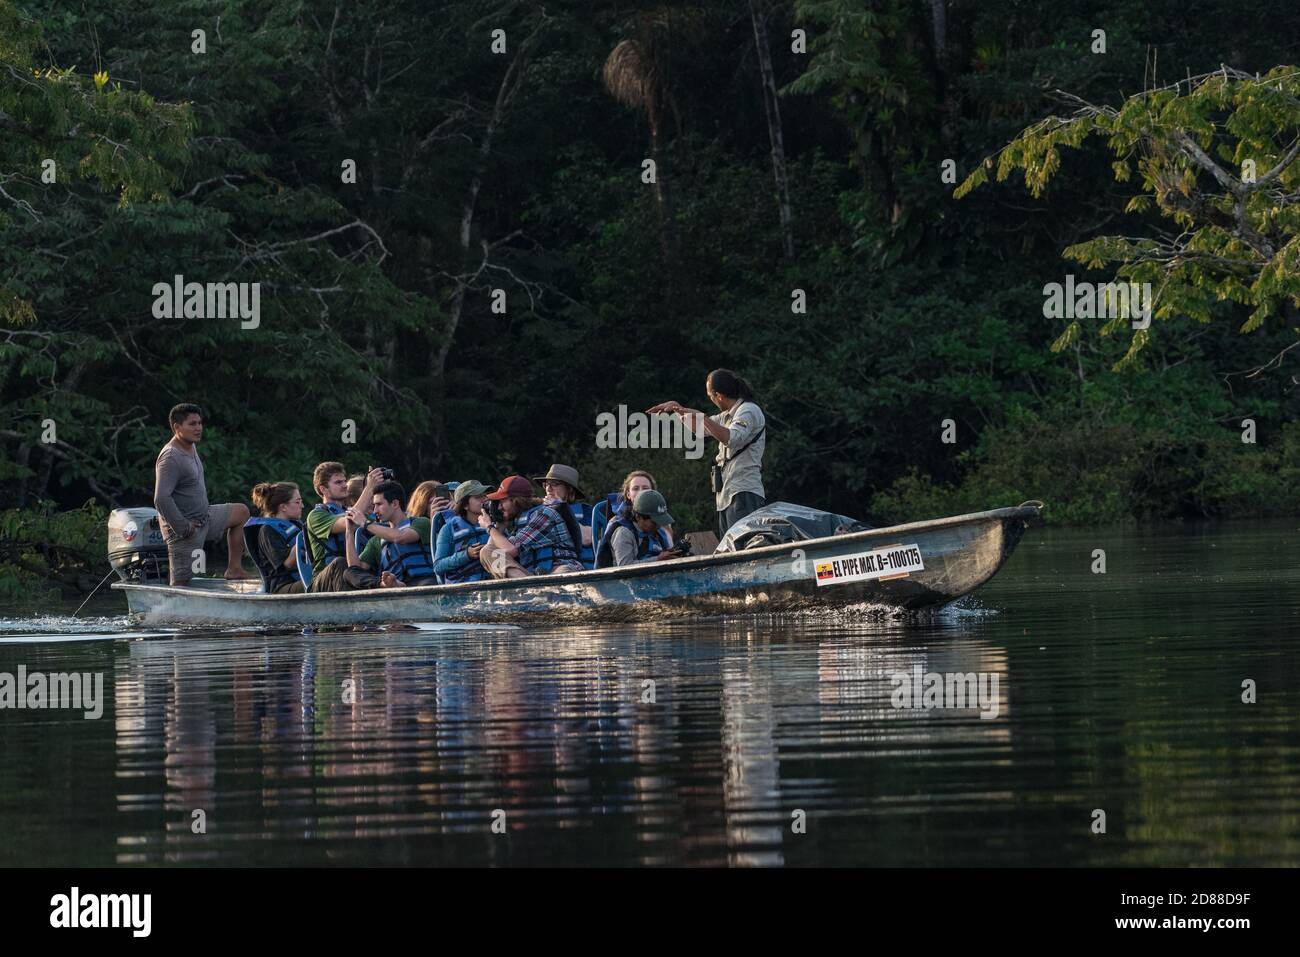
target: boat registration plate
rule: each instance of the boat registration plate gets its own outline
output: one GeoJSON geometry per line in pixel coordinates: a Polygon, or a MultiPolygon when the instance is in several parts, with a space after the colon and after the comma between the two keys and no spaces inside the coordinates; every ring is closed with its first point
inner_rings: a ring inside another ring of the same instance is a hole
{"type": "Polygon", "coordinates": [[[873,550],[820,559],[815,562],[815,579],[818,586],[840,584],[874,579],[887,580],[906,577],[914,572],[924,570],[924,564],[917,544],[903,545],[887,546],[873,550]]]}

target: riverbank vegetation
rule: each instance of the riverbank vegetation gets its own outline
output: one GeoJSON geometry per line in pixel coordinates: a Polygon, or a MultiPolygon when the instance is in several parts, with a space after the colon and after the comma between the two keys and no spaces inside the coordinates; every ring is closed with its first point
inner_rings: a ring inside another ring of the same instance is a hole
{"type": "Polygon", "coordinates": [[[245,499],[256,480],[308,480],[318,460],[393,466],[402,480],[499,477],[569,459],[598,495],[634,464],[659,472],[673,512],[708,526],[707,457],[595,447],[597,414],[672,398],[700,407],[708,369],[734,367],[752,380],[771,423],[765,473],[771,495],[885,523],[1044,499],[1048,521],[1076,523],[1298,514],[1296,166],[1300,113],[1293,47],[1300,11],[1270,10],[1268,28],[1218,0],[1103,0],[1062,7],[1011,0],[744,0],[642,3],[229,0],[127,0],[84,10],[48,0],[0,0],[0,491],[2,575],[94,574],[40,541],[88,535],[88,552],[102,549],[98,509],[147,502],[169,406],[190,399],[208,410],[203,450],[213,500],[245,499]],[[1148,281],[1157,297],[1151,326],[1044,313],[1045,285],[1148,281]],[[258,320],[157,318],[155,287],[183,281],[260,283],[258,320]]]}

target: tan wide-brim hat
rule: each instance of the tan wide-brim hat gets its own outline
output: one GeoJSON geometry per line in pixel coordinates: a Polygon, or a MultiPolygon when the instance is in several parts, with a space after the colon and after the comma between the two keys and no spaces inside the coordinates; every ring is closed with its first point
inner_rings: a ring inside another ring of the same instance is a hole
{"type": "Polygon", "coordinates": [[[553,464],[545,476],[534,477],[533,481],[540,483],[544,480],[556,480],[564,482],[573,488],[578,496],[582,497],[584,493],[579,484],[580,479],[579,472],[570,466],[558,464],[553,464]]]}

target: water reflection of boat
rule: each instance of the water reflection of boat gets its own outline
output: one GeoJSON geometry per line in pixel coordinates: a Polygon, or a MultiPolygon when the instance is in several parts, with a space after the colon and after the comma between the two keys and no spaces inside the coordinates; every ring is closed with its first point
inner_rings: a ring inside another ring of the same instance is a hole
{"type": "Polygon", "coordinates": [[[1020,798],[1004,781],[1016,759],[1008,711],[1011,674],[1008,649],[983,639],[958,616],[940,616],[919,626],[886,621],[844,626],[754,620],[606,628],[473,629],[446,638],[340,635],[327,640],[297,635],[214,636],[131,643],[114,657],[116,864],[637,863],[648,865],[798,866],[819,861],[827,842],[858,842],[863,857],[903,864],[931,839],[935,819],[950,814],[1006,816],[1020,798]],[[926,672],[998,675],[999,718],[985,721],[974,707],[899,710],[892,701],[891,677],[919,668],[926,672]],[[507,830],[491,830],[499,813],[507,830]]]}
{"type": "Polygon", "coordinates": [[[189,587],[119,582],[112,586],[125,592],[131,612],[149,623],[200,626],[309,626],[411,621],[616,621],[704,614],[825,612],[871,606],[910,610],[939,607],[964,596],[988,580],[1004,562],[1040,509],[1035,503],[1020,506],[724,553],[549,577],[324,594],[260,594],[256,583],[197,578],[189,587]]]}

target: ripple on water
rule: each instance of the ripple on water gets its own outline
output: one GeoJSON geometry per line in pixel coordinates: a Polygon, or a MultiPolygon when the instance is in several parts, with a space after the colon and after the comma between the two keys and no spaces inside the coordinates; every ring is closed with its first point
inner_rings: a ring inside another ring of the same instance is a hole
{"type": "Polygon", "coordinates": [[[81,617],[52,615],[27,618],[0,618],[0,644],[12,644],[132,639],[169,636],[176,632],[163,630],[142,630],[131,616],[81,617]]]}

